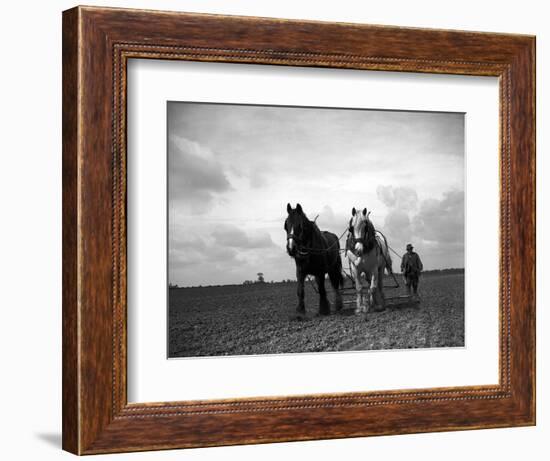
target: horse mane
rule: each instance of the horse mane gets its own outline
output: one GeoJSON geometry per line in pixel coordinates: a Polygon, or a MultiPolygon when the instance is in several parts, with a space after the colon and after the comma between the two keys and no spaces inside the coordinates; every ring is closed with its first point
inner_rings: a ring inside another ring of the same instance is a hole
{"type": "Polygon", "coordinates": [[[323,236],[322,232],[319,228],[315,220],[309,220],[305,214],[304,215],[305,220],[311,231],[311,246],[313,246],[317,243],[320,243],[321,247],[325,247],[326,246],[326,242],[323,236]]]}
{"type": "Polygon", "coordinates": [[[365,251],[371,251],[372,249],[376,244],[376,233],[374,225],[370,220],[368,216],[366,218],[366,226],[367,230],[366,235],[366,244],[365,251]]]}
{"type": "Polygon", "coordinates": [[[329,244],[323,233],[319,228],[316,223],[317,222],[312,221],[314,233],[316,235],[317,239],[320,243],[321,247],[324,248],[328,247],[329,244]]]}
{"type": "Polygon", "coordinates": [[[327,247],[328,244],[323,234],[323,231],[321,231],[316,222],[316,220],[310,220],[305,213],[302,212],[302,217],[304,226],[307,226],[310,235],[308,240],[310,240],[306,246],[313,248],[323,249],[327,247]]]}
{"type": "Polygon", "coordinates": [[[297,245],[306,253],[310,253],[319,256],[326,256],[323,252],[331,249],[334,245],[334,243],[329,242],[325,234],[329,232],[322,231],[316,223],[317,215],[315,219],[310,220],[303,210],[301,210],[293,215],[298,218],[303,230],[301,242],[297,245]]]}
{"type": "MultiPolygon", "coordinates": [[[[376,238],[376,230],[372,222],[367,214],[364,221],[366,229],[365,238],[365,242],[363,250],[364,253],[370,252],[374,248],[377,243],[376,238]]],[[[355,239],[351,232],[350,233],[346,241],[346,248],[349,250],[353,250],[355,239]]]]}

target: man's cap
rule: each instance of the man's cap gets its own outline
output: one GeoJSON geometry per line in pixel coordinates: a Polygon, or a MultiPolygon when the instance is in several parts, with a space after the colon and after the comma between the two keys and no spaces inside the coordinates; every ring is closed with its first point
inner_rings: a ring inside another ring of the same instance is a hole
{"type": "Polygon", "coordinates": [[[413,245],[409,243],[406,245],[406,249],[408,250],[409,249],[413,249],[413,245]]]}

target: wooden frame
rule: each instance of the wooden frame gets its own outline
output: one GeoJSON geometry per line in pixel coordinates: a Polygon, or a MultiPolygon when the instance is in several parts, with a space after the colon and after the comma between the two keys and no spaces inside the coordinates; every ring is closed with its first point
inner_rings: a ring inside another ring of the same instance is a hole
{"type": "Polygon", "coordinates": [[[530,425],[535,423],[535,41],[531,36],[414,29],[391,27],[84,7],[79,7],[63,12],[63,449],[81,454],[346,437],[530,425]],[[501,164],[500,243],[500,380],[499,385],[254,399],[128,404],[126,397],[126,233],[125,210],[126,62],[131,58],[207,61],[497,76],[500,82],[500,154],[501,164]]]}

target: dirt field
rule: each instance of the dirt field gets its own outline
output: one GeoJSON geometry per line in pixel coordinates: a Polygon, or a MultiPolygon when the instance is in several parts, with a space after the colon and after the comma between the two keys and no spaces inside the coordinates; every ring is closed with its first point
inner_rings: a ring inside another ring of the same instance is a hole
{"type": "MultiPolygon", "coordinates": [[[[366,322],[363,315],[354,315],[352,306],[347,307],[340,313],[324,317],[318,316],[318,295],[306,283],[306,304],[307,320],[295,320],[296,294],[296,283],[271,283],[234,286],[171,289],[169,300],[169,357],[180,357],[267,354],[308,352],[445,347],[464,346],[464,273],[447,274],[431,274],[422,277],[420,287],[421,303],[417,306],[388,307],[384,312],[370,311],[366,322]]],[[[333,293],[329,290],[329,301],[333,299],[333,293]]],[[[386,297],[396,292],[387,290],[386,297]]]]}

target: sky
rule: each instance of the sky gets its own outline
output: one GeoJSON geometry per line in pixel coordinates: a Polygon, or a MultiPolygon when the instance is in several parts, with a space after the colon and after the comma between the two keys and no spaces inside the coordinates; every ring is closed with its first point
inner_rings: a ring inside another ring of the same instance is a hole
{"type": "Polygon", "coordinates": [[[353,207],[369,209],[374,226],[386,234],[390,247],[402,254],[407,243],[412,243],[427,269],[464,267],[464,197],[465,177],[464,148],[464,114],[446,113],[192,103],[188,102],[168,102],[168,266],[170,283],[185,286],[233,284],[255,279],[260,271],[268,282],[295,278],[295,263],[285,252],[286,236],[283,225],[287,215],[286,205],[300,203],[307,216],[316,221],[321,230],[328,230],[339,236],[347,226],[353,207]]]}

